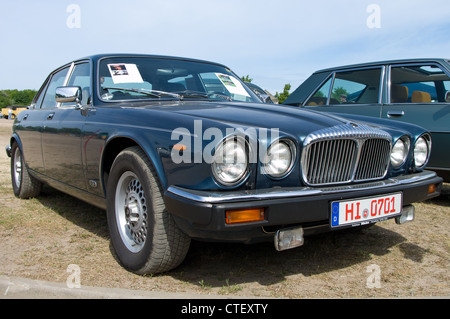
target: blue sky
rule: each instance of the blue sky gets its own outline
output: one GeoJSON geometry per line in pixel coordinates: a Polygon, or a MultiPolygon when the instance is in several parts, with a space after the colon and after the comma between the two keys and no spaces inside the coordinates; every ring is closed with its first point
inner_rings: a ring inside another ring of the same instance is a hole
{"type": "Polygon", "coordinates": [[[254,82],[273,93],[282,91],[285,83],[292,84],[291,92],[315,70],[333,66],[397,58],[441,57],[450,59],[450,1],[446,0],[345,0],[341,1],[265,0],[161,0],[133,0],[123,1],[89,0],[49,1],[1,0],[0,5],[0,60],[2,64],[0,79],[0,89],[38,89],[50,71],[74,59],[97,53],[142,53],[181,56],[209,60],[225,64],[240,76],[249,74],[254,82]],[[79,9],[79,13],[70,10],[72,3],[79,9]]]}

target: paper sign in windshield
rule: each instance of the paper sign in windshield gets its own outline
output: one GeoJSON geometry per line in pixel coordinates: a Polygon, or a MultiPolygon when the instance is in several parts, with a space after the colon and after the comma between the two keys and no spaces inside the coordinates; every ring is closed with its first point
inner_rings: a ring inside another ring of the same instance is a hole
{"type": "Polygon", "coordinates": [[[250,96],[242,85],[238,80],[231,76],[224,74],[220,73],[216,73],[216,75],[228,91],[233,94],[237,94],[249,97],[250,96]]]}
{"type": "Polygon", "coordinates": [[[139,71],[135,64],[129,64],[121,63],[119,64],[108,64],[108,68],[109,70],[114,84],[127,83],[143,83],[143,80],[139,71]]]}

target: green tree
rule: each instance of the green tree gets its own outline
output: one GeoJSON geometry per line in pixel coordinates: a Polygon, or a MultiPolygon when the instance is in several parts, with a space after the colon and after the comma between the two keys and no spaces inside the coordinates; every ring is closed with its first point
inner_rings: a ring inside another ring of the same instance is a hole
{"type": "Polygon", "coordinates": [[[290,94],[289,91],[291,89],[291,85],[289,84],[285,84],[283,91],[284,92],[279,93],[277,92],[276,91],[275,96],[278,100],[279,105],[280,104],[283,103],[290,94]]]}
{"type": "Polygon", "coordinates": [[[19,90],[15,89],[13,90],[1,90],[0,93],[0,108],[1,108],[12,105],[22,106],[26,106],[30,105],[31,102],[37,92],[38,91],[28,89],[26,90],[19,90]]]}
{"type": "Polygon", "coordinates": [[[242,76],[241,79],[242,81],[247,82],[252,82],[253,79],[248,76],[250,75],[245,75],[247,76],[242,76]]]}

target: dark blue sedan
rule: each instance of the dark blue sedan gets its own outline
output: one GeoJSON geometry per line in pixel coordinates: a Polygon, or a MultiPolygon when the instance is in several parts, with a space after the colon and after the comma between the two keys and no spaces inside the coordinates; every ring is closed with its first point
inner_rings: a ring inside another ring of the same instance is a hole
{"type": "Polygon", "coordinates": [[[400,224],[415,218],[412,203],[438,196],[442,181],[435,173],[424,170],[430,154],[432,136],[424,129],[415,125],[372,119],[356,121],[292,107],[261,103],[252,91],[228,68],[220,64],[190,59],[159,56],[111,54],[91,56],[71,62],[51,72],[35,97],[30,108],[20,113],[15,120],[11,140],[6,150],[11,159],[12,184],[15,195],[23,199],[38,196],[44,183],[106,210],[112,244],[121,263],[129,270],[141,274],[168,271],[181,263],[188,251],[191,239],[250,243],[271,240],[278,251],[302,245],[307,234],[353,227],[365,227],[392,217],[400,224]]]}

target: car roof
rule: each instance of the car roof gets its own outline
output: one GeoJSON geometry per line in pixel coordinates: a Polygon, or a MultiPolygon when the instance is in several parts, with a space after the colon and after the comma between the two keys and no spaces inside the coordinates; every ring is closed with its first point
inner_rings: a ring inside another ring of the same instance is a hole
{"type": "Polygon", "coordinates": [[[129,53],[107,53],[103,54],[97,54],[86,56],[82,58],[74,60],[72,61],[75,62],[83,60],[90,60],[95,61],[99,60],[103,58],[123,57],[127,57],[150,58],[158,58],[165,59],[182,60],[186,61],[206,63],[219,65],[220,66],[226,67],[225,65],[218,63],[215,62],[198,59],[197,59],[182,57],[171,56],[159,55],[143,54],[129,53]]]}
{"type": "Polygon", "coordinates": [[[349,69],[353,68],[366,67],[383,65],[392,64],[415,63],[422,63],[426,62],[427,63],[431,62],[444,63],[448,63],[448,59],[440,58],[416,58],[414,59],[404,59],[390,60],[370,62],[365,63],[353,64],[335,67],[326,68],[324,69],[318,70],[314,73],[328,72],[340,69],[349,69]]]}

